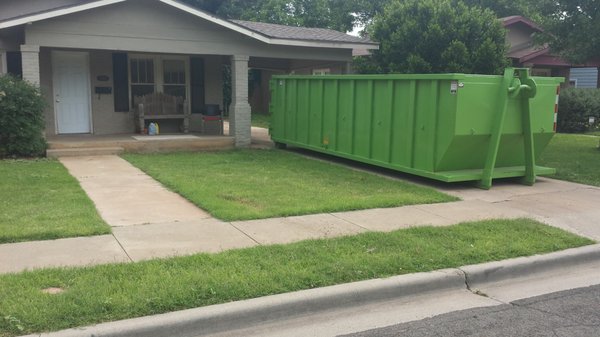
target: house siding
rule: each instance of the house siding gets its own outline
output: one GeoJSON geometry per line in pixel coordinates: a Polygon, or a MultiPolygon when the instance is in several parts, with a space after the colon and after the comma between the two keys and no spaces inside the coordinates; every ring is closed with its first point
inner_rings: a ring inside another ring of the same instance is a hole
{"type": "Polygon", "coordinates": [[[270,45],[186,13],[162,3],[134,0],[117,4],[34,23],[26,27],[26,44],[54,47],[136,51],[141,52],[217,55],[240,55],[300,59],[351,60],[351,49],[343,49],[299,47],[270,45]]]}
{"type": "Polygon", "coordinates": [[[112,72],[112,53],[104,51],[91,51],[90,57],[91,103],[92,109],[93,133],[99,135],[121,133],[129,133],[134,132],[134,117],[132,112],[115,112],[114,105],[114,96],[112,93],[99,95],[95,93],[95,87],[98,86],[114,88],[112,72]],[[104,82],[98,80],[98,76],[106,76],[110,79],[104,82]]]}
{"type": "Polygon", "coordinates": [[[570,80],[576,80],[577,82],[575,86],[578,88],[598,88],[598,68],[586,67],[588,68],[571,68],[570,73],[570,80]]]}
{"type": "Polygon", "coordinates": [[[529,27],[523,24],[516,24],[507,29],[506,40],[510,47],[509,52],[513,51],[518,50],[532,46],[532,36],[533,30],[529,27]]]}

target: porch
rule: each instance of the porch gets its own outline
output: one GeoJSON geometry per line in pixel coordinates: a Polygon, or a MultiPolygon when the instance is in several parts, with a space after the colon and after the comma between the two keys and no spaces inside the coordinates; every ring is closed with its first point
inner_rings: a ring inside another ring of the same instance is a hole
{"type": "Polygon", "coordinates": [[[47,138],[49,146],[47,152],[47,157],[52,158],[70,156],[103,155],[119,154],[124,152],[145,153],[176,151],[191,151],[214,150],[229,149],[234,148],[235,145],[233,137],[225,136],[205,136],[196,133],[184,134],[172,134],[152,136],[132,133],[128,134],[104,135],[79,134],[75,135],[54,135],[47,138]]]}
{"type": "MultiPolygon", "coordinates": [[[[198,133],[180,134],[167,134],[152,136],[135,133],[108,135],[77,134],[69,135],[54,135],[47,137],[48,144],[47,157],[52,158],[63,156],[108,155],[126,152],[141,153],[151,153],[177,151],[203,151],[231,149],[235,147],[235,139],[229,135],[229,122],[224,122],[224,136],[209,136],[198,133]]],[[[272,148],[273,144],[266,128],[251,127],[251,148],[272,148]]]]}
{"type": "MultiPolygon", "coordinates": [[[[268,109],[269,81],[272,74],[309,74],[348,73],[353,48],[377,49],[377,45],[369,40],[350,36],[332,30],[285,26],[220,18],[193,7],[174,1],[123,0],[119,1],[96,1],[92,4],[76,4],[64,7],[51,7],[42,14],[21,15],[0,23],[0,74],[9,72],[39,86],[47,101],[45,134],[52,139],[55,135],[84,134],[96,136],[130,134],[145,127],[153,119],[136,118],[137,97],[158,93],[175,98],[176,108],[172,107],[162,115],[186,114],[185,118],[161,118],[160,130],[163,134],[189,131],[201,132],[202,111],[209,105],[228,111],[235,147],[248,147],[251,143],[250,110],[264,113],[268,109]]],[[[159,115],[153,108],[149,115],[159,115]]]]}

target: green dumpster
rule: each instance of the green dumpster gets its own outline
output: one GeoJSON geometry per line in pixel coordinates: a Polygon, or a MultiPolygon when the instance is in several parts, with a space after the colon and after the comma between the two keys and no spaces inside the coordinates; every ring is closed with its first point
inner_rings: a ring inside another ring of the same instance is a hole
{"type": "Polygon", "coordinates": [[[481,188],[489,189],[493,178],[522,177],[525,184],[534,184],[536,175],[553,174],[555,169],[536,166],[536,160],[552,138],[555,131],[559,85],[564,78],[530,77],[527,69],[508,68],[503,76],[458,74],[402,75],[274,76],[271,82],[271,99],[270,110],[272,117],[270,133],[273,141],[280,145],[290,145],[326,153],[403,172],[447,182],[476,181],[481,188]]]}

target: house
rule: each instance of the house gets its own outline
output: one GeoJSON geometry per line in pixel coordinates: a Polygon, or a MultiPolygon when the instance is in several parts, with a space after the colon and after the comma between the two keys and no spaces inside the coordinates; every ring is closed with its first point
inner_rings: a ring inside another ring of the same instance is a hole
{"type": "Polygon", "coordinates": [[[514,66],[531,68],[531,73],[536,76],[549,76],[564,77],[570,79],[570,85],[574,86],[578,83],[584,83],[589,87],[597,87],[598,72],[597,70],[600,65],[596,62],[591,62],[579,65],[574,65],[570,62],[553,53],[547,45],[540,46],[535,44],[533,34],[544,32],[542,28],[532,21],[522,16],[510,16],[499,19],[507,30],[507,42],[509,46],[508,56],[512,61],[514,66]],[[576,79],[583,77],[586,79],[580,82],[576,79]],[[592,80],[593,73],[597,79],[592,80]]]}
{"type": "Polygon", "coordinates": [[[599,72],[597,67],[583,67],[579,68],[573,68],[570,70],[569,79],[570,86],[578,88],[598,88],[599,80],[599,72]]]}
{"type": "Polygon", "coordinates": [[[45,134],[117,134],[134,132],[134,98],[156,92],[184,98],[186,106],[192,112],[190,129],[199,123],[199,114],[207,103],[223,105],[223,76],[225,66],[230,66],[232,89],[230,111],[231,131],[237,147],[247,146],[250,142],[249,74],[264,87],[272,74],[283,73],[310,74],[314,72],[343,73],[348,71],[353,49],[377,49],[378,45],[369,40],[326,29],[294,27],[254,22],[223,19],[175,0],[3,0],[0,4],[0,72],[20,75],[26,80],[39,85],[47,100],[45,134]]]}

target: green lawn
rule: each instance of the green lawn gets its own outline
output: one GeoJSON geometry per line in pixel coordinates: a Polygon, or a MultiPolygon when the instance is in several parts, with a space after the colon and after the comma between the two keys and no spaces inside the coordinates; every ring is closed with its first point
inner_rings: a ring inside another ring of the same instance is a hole
{"type": "Polygon", "coordinates": [[[447,227],[418,227],[387,233],[372,232],[340,238],[305,241],[286,245],[262,246],[219,253],[162,259],[130,264],[117,264],[80,268],[48,269],[0,276],[0,336],[5,336],[54,330],[215,304],[269,295],[368,279],[447,268],[549,252],[586,245],[593,242],[558,229],[525,219],[473,222],[447,227]],[[43,294],[41,290],[50,287],[63,288],[64,292],[57,295],[43,294]]]}
{"type": "Polygon", "coordinates": [[[133,154],[123,155],[126,159],[171,189],[182,195],[217,218],[229,221],[360,209],[452,201],[457,199],[428,188],[350,169],[334,164],[307,158],[294,153],[277,150],[235,150],[209,153],[178,153],[145,155],[133,154]]]}
{"type": "MultiPolygon", "coordinates": [[[[254,127],[269,128],[270,124],[271,116],[266,114],[255,113],[251,113],[251,125],[254,127]]],[[[226,117],[225,120],[229,122],[229,117],[226,117]]]]}
{"type": "Polygon", "coordinates": [[[252,126],[256,127],[269,128],[271,116],[270,115],[254,113],[252,114],[251,115],[251,122],[252,126]]]}
{"type": "Polygon", "coordinates": [[[549,145],[544,151],[539,161],[540,165],[556,168],[557,172],[553,177],[559,179],[571,181],[584,184],[600,186],[600,151],[598,148],[600,137],[588,135],[568,134],[556,134],[549,145]]]}
{"type": "Polygon", "coordinates": [[[58,161],[44,160],[2,160],[0,166],[0,243],[5,243],[35,240],[46,240],[66,237],[85,236],[110,233],[110,227],[101,219],[92,203],[76,181],[58,161]]]}

